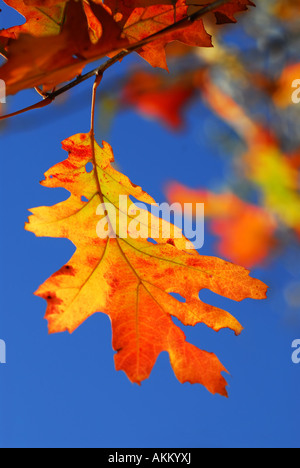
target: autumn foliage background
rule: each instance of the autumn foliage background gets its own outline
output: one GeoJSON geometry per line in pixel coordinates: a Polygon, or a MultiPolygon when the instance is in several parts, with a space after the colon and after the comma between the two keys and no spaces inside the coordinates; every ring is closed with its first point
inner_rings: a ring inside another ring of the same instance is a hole
{"type": "MultiPolygon", "coordinates": [[[[132,55],[109,70],[104,78],[98,99],[96,138],[110,141],[117,159],[118,169],[140,185],[158,201],[201,201],[206,203],[208,220],[205,245],[200,255],[216,255],[252,269],[252,275],[270,285],[269,302],[244,301],[241,306],[207,291],[201,293],[202,299],[230,312],[241,321],[245,329],[241,337],[234,339],[232,332],[222,331],[217,334],[202,326],[184,330],[190,342],[217,354],[229,370],[230,400],[212,397],[199,386],[179,385],[174,378],[166,354],[160,356],[149,381],[140,388],[132,387],[123,374],[113,371],[110,324],[105,316],[98,314],[90,318],[71,337],[66,334],[47,337],[40,302],[31,295],[41,282],[69,260],[74,248],[65,240],[35,239],[22,230],[28,207],[53,204],[67,198],[64,189],[48,190],[37,185],[45,171],[65,157],[59,143],[71,135],[88,129],[91,84],[87,83],[60,98],[50,107],[4,122],[1,126],[1,193],[2,209],[1,258],[1,336],[9,345],[9,365],[0,368],[1,382],[1,442],[4,446],[29,445],[186,447],[199,446],[291,446],[297,442],[296,432],[299,384],[299,370],[291,361],[291,343],[299,334],[299,163],[299,134],[300,106],[290,105],[291,83],[297,77],[298,24],[293,2],[265,2],[239,18],[239,22],[217,32],[215,26],[210,25],[217,46],[215,50],[190,51],[177,45],[169,50],[171,75],[154,70],[132,55]]],[[[36,98],[32,90],[8,98],[8,110],[12,111],[31,104],[36,98]]],[[[0,27],[10,27],[21,19],[3,3],[0,27]]]]}

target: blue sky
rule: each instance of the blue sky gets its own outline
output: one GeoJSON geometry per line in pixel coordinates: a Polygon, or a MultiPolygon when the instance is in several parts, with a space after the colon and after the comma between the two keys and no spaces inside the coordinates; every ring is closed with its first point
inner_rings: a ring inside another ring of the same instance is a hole
{"type": "MultiPolygon", "coordinates": [[[[252,274],[270,285],[269,300],[259,302],[248,300],[238,304],[205,291],[202,298],[233,313],[246,329],[239,338],[229,331],[216,333],[203,326],[185,329],[188,340],[201,348],[216,353],[229,371],[229,399],[210,395],[202,386],[181,385],[174,376],[166,352],[160,356],[149,380],[139,387],[130,383],[124,373],[114,371],[110,320],[103,314],[95,314],[72,335],[66,333],[49,336],[44,315],[46,302],[32,295],[39,285],[70,258],[75,248],[66,240],[42,238],[38,239],[23,229],[30,207],[57,203],[68,195],[63,189],[45,189],[38,184],[47,169],[67,156],[61,148],[61,141],[71,135],[89,130],[89,82],[51,107],[11,120],[1,129],[1,146],[0,197],[1,203],[0,262],[0,337],[7,343],[7,365],[0,365],[0,447],[7,447],[248,447],[299,447],[298,422],[299,413],[300,367],[291,362],[291,342],[300,337],[300,320],[288,310],[283,294],[284,287],[294,277],[284,266],[285,259],[279,258],[266,268],[254,270],[252,274]],[[64,113],[72,101],[72,111],[64,113]]],[[[203,118],[208,111],[197,102],[187,114],[188,129],[180,134],[170,133],[155,122],[149,122],[129,110],[117,116],[108,139],[113,148],[118,165],[134,182],[140,185],[160,202],[164,201],[163,187],[168,180],[177,180],[193,187],[212,186],[220,181],[228,169],[218,147],[212,143],[211,127],[206,126],[204,138],[203,118]]],[[[10,110],[35,102],[38,96],[30,91],[9,99],[10,110]]],[[[214,240],[206,231],[206,241],[201,253],[214,256],[214,240]]],[[[123,62],[105,75],[104,84],[128,66],[123,62]]],[[[3,19],[8,22],[14,19],[8,9],[4,8],[3,19]]],[[[97,131],[97,140],[103,137],[97,131]]],[[[300,255],[291,250],[291,256],[300,255]]]]}

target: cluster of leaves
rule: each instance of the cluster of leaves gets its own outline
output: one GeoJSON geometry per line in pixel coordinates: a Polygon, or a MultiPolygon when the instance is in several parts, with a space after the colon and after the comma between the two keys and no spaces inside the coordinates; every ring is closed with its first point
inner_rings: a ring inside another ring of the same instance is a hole
{"type": "MultiPolygon", "coordinates": [[[[120,195],[124,196],[128,207],[132,204],[130,197],[149,204],[155,203],[151,197],[112,166],[114,158],[111,147],[105,142],[101,148],[94,140],[95,95],[104,71],[131,52],[136,52],[154,67],[167,68],[165,46],[170,42],[179,41],[187,45],[208,47],[213,44],[201,18],[212,11],[218,24],[236,21],[235,14],[254,4],[249,0],[213,1],[157,0],[68,0],[5,0],[8,5],[14,8],[26,18],[26,23],[0,32],[1,51],[7,62],[0,68],[0,78],[6,82],[8,93],[13,94],[27,88],[36,88],[47,104],[70,86],[54,90],[63,83],[75,79],[71,86],[82,82],[81,72],[88,63],[109,55],[110,59],[87,76],[97,75],[93,93],[91,131],[70,138],[63,142],[63,147],[69,154],[68,158],[48,171],[42,184],[47,187],[63,187],[71,193],[69,199],[52,207],[34,208],[25,228],[39,236],[63,237],[72,241],[78,249],[70,261],[43,284],[35,294],[47,300],[47,316],[50,332],[74,331],[82,322],[96,312],[106,313],[112,321],[116,368],[125,371],[131,381],[139,383],[148,377],[161,351],[169,352],[172,367],[180,382],[202,383],[210,392],[226,395],[226,382],[221,372],[226,370],[215,355],[201,350],[186,342],[184,334],[171,320],[175,316],[185,325],[205,324],[216,331],[228,327],[238,335],[243,327],[228,313],[199,300],[199,292],[204,288],[239,302],[246,298],[265,299],[266,286],[258,280],[251,278],[248,270],[219,259],[200,256],[197,251],[187,248],[187,239],[175,235],[176,228],[158,218],[156,234],[149,230],[148,239],[131,237],[127,217],[119,203],[120,195]],[[107,213],[102,213],[108,224],[109,236],[104,239],[97,236],[96,229],[100,217],[96,216],[98,204],[113,204],[126,225],[127,239],[118,234],[125,228],[121,221],[114,228],[107,213]],[[176,293],[184,297],[185,302],[180,302],[170,293],[176,293]],[[167,240],[163,234],[167,228],[173,233],[167,240]]],[[[168,96],[175,90],[171,86],[165,97],[165,118],[176,127],[180,120],[169,111],[168,96]]],[[[175,111],[192,95],[191,90],[176,90],[177,100],[175,111]]],[[[144,212],[147,219],[153,216],[144,212]]]]}
{"type": "MultiPolygon", "coordinates": [[[[2,54],[9,60],[1,69],[1,77],[6,82],[8,94],[14,94],[23,89],[35,87],[43,87],[44,91],[49,91],[58,85],[79,75],[87,64],[108,55],[113,56],[118,51],[134,46],[139,54],[153,66],[167,68],[165,52],[164,48],[169,43],[177,40],[189,45],[208,47],[212,45],[210,35],[206,32],[202,20],[179,22],[188,17],[188,5],[185,0],[130,0],[126,1],[106,0],[103,4],[101,0],[82,1],[78,0],[5,0],[7,4],[20,12],[27,20],[24,25],[10,28],[0,33],[0,43],[2,54]],[[167,31],[163,34],[158,35],[148,45],[147,38],[163,30],[167,31]],[[180,25],[172,28],[176,23],[180,25]]],[[[222,5],[214,10],[219,23],[234,21],[234,14],[244,9],[253,2],[247,0],[232,0],[226,5],[222,5]]],[[[199,6],[213,4],[212,0],[206,2],[198,1],[199,6]]]]}

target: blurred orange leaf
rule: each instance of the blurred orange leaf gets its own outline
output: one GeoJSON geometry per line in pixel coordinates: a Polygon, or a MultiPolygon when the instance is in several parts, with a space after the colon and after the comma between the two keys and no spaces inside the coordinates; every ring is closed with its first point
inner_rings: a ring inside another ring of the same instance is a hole
{"type": "Polygon", "coordinates": [[[211,231],[219,237],[220,241],[217,246],[218,253],[223,256],[234,262],[250,268],[262,263],[268,258],[271,250],[275,245],[275,240],[274,235],[276,230],[277,224],[274,218],[267,211],[260,207],[243,201],[235,195],[229,192],[220,194],[216,194],[205,190],[196,190],[190,189],[177,183],[171,183],[167,189],[167,196],[170,203],[178,202],[182,204],[190,203],[195,207],[197,203],[205,203],[205,216],[211,220],[211,231]]]}
{"type": "Polygon", "coordinates": [[[246,143],[248,148],[242,156],[240,167],[245,178],[255,183],[261,194],[261,202],[264,208],[286,226],[298,231],[300,224],[299,168],[295,162],[299,157],[298,153],[290,155],[283,152],[275,135],[261,124],[254,122],[238,104],[208,79],[203,82],[203,94],[212,109],[235,130],[246,143]]]}

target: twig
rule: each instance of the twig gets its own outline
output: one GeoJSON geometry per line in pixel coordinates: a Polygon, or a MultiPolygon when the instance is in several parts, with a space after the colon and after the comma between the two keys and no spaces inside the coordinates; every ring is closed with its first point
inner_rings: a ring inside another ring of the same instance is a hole
{"type": "Polygon", "coordinates": [[[97,89],[100,84],[102,80],[103,75],[101,74],[97,74],[96,77],[93,87],[92,96],[91,115],[91,128],[90,132],[92,136],[93,137],[94,137],[95,121],[95,113],[96,99],[96,95],[97,89]]]}
{"type": "Polygon", "coordinates": [[[26,112],[33,110],[42,108],[47,106],[53,102],[54,98],[52,98],[49,96],[44,99],[45,100],[39,101],[39,102],[28,107],[22,109],[13,113],[2,116],[0,116],[0,120],[2,120],[17,116],[26,112]]]}

